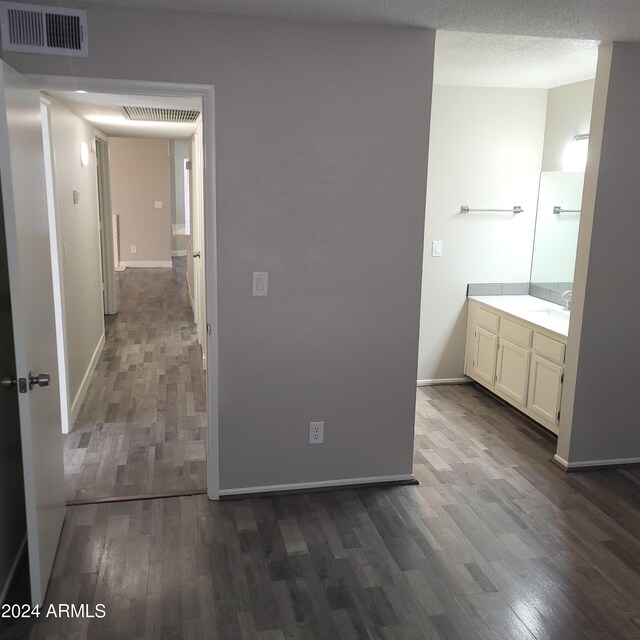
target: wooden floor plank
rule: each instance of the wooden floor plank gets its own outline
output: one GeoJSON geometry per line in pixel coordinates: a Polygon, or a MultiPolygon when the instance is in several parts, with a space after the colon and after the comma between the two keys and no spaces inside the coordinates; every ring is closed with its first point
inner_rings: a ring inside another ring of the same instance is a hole
{"type": "MultiPolygon", "coordinates": [[[[258,498],[229,502],[210,502],[205,495],[69,507],[46,603],[106,604],[106,619],[40,619],[33,629],[33,639],[121,639],[208,638],[224,640],[343,639],[418,640],[640,640],[640,558],[638,471],[627,469],[565,474],[551,462],[554,443],[517,414],[470,386],[424,388],[418,391],[416,418],[417,477],[421,485],[258,498]]],[[[175,400],[181,391],[164,386],[175,400]]]]}
{"type": "Polygon", "coordinates": [[[186,258],[173,258],[174,268],[130,268],[117,274],[119,309],[117,315],[106,318],[105,345],[72,432],[64,436],[65,471],[68,502],[78,502],[117,497],[153,495],[206,489],[206,411],[205,378],[186,281],[186,258]]]}

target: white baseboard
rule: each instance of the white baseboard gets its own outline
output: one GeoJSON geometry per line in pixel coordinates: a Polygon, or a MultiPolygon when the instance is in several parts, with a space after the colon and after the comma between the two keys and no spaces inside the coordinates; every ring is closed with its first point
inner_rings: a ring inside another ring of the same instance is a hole
{"type": "Polygon", "coordinates": [[[287,484],[262,486],[252,487],[245,487],[230,489],[221,489],[218,495],[223,496],[263,493],[295,491],[301,491],[322,488],[330,488],[345,487],[353,485],[379,484],[384,483],[408,481],[414,480],[414,476],[410,473],[405,475],[384,476],[372,477],[343,479],[335,480],[310,482],[287,484]]]}
{"type": "Polygon", "coordinates": [[[74,424],[86,395],[91,379],[96,367],[105,344],[105,334],[103,332],[97,345],[78,390],[72,403],[70,413],[70,429],[73,430],[74,424]]]}
{"type": "Polygon", "coordinates": [[[171,268],[173,265],[171,260],[167,261],[121,261],[120,265],[129,268],[171,268]]]}
{"type": "Polygon", "coordinates": [[[566,470],[572,470],[598,467],[617,466],[622,466],[640,464],[640,457],[602,460],[592,460],[573,462],[569,462],[555,453],[554,459],[558,464],[566,470]]]}
{"type": "Polygon", "coordinates": [[[173,250],[171,253],[173,258],[174,257],[183,257],[187,255],[187,250],[185,249],[183,250],[173,250]]]}
{"type": "Polygon", "coordinates": [[[464,377],[459,378],[453,378],[433,379],[417,380],[417,387],[426,386],[442,385],[463,384],[468,384],[473,382],[472,378],[464,377]]]}
{"type": "Polygon", "coordinates": [[[27,537],[26,534],[19,548],[5,583],[0,594],[0,606],[4,603],[8,594],[9,589],[14,578],[21,558],[25,550],[27,542],[27,537]]]}

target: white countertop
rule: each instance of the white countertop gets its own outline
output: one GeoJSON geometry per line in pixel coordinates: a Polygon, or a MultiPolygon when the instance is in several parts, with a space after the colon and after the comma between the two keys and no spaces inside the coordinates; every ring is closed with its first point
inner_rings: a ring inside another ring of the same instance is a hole
{"type": "Polygon", "coordinates": [[[496,295],[492,296],[469,296],[469,299],[474,300],[491,307],[563,336],[567,338],[568,334],[570,313],[561,306],[542,299],[527,295],[496,295]]]}

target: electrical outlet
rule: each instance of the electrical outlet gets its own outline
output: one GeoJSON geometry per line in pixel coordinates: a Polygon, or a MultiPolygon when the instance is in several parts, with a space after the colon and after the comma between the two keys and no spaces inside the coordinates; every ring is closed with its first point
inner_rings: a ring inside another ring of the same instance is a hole
{"type": "Polygon", "coordinates": [[[309,437],[309,444],[323,444],[324,440],[324,422],[310,422],[309,437]]]}
{"type": "Polygon", "coordinates": [[[137,248],[136,245],[131,245],[130,253],[135,254],[137,252],[137,248]]]}

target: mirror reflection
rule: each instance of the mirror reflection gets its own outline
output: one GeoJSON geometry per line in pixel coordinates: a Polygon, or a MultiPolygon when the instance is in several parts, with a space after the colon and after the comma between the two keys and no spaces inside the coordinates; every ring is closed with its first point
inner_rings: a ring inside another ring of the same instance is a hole
{"type": "Polygon", "coordinates": [[[546,171],[541,173],[530,283],[556,291],[564,291],[572,289],[575,263],[581,204],[584,180],[584,172],[555,171],[546,171]]]}

